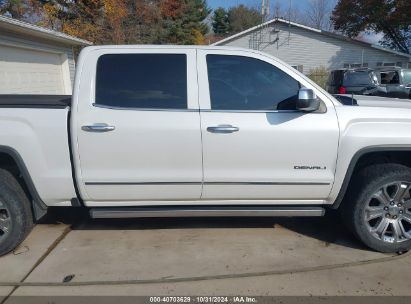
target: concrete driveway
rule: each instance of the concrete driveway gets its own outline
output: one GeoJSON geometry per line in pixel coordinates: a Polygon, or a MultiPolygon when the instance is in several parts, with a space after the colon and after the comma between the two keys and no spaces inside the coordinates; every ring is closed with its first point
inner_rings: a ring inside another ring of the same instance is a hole
{"type": "Polygon", "coordinates": [[[345,230],[337,217],[279,219],[265,218],[230,218],[107,220],[91,220],[76,214],[57,216],[57,220],[65,223],[49,223],[37,225],[26,241],[12,253],[0,259],[0,295],[3,303],[13,303],[14,296],[133,295],[276,295],[324,296],[329,295],[388,295],[411,296],[411,255],[406,254],[399,256],[376,253],[365,248],[345,230]]]}

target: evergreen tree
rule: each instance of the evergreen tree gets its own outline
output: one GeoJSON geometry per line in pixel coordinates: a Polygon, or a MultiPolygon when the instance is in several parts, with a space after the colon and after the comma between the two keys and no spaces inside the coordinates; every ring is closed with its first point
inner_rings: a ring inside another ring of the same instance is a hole
{"type": "Polygon", "coordinates": [[[212,21],[213,32],[217,35],[225,35],[228,33],[229,25],[228,20],[228,16],[227,12],[224,8],[220,7],[221,8],[217,8],[214,12],[213,19],[212,17],[213,23],[212,21]]]}
{"type": "Polygon", "coordinates": [[[172,14],[169,13],[164,15],[163,25],[166,30],[166,33],[162,40],[164,43],[183,44],[200,44],[204,43],[204,36],[208,31],[208,27],[204,22],[210,12],[208,8],[205,0],[184,0],[180,1],[172,0],[165,0],[169,2],[174,1],[181,3],[172,14]]]}

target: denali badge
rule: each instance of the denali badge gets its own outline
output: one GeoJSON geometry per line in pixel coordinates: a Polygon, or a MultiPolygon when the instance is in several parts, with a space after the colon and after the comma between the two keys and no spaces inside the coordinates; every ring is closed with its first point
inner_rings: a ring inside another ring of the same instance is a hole
{"type": "Polygon", "coordinates": [[[298,166],[294,166],[294,169],[297,170],[326,170],[326,166],[298,166]]]}

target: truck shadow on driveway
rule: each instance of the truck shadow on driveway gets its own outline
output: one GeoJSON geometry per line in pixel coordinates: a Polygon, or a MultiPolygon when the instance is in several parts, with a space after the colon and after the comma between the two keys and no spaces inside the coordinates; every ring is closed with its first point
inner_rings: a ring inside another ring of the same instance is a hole
{"type": "Polygon", "coordinates": [[[61,222],[70,225],[72,230],[150,230],[173,229],[216,229],[220,228],[239,229],[286,229],[292,233],[310,238],[324,243],[323,245],[327,247],[331,244],[359,250],[371,250],[366,247],[352,235],[344,225],[336,212],[328,212],[324,217],[290,218],[254,217],[207,217],[185,218],[147,218],[125,219],[91,219],[88,215],[87,209],[81,212],[76,208],[69,208],[65,209],[60,207],[55,209],[51,208],[48,217],[41,222],[48,224],[61,222]]]}

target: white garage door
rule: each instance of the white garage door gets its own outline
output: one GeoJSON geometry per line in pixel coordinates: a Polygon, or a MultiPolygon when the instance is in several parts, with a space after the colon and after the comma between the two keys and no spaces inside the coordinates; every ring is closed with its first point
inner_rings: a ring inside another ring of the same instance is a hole
{"type": "Polygon", "coordinates": [[[54,53],[33,50],[9,46],[0,45],[0,94],[65,94],[65,88],[63,78],[62,60],[61,55],[54,53]]]}

